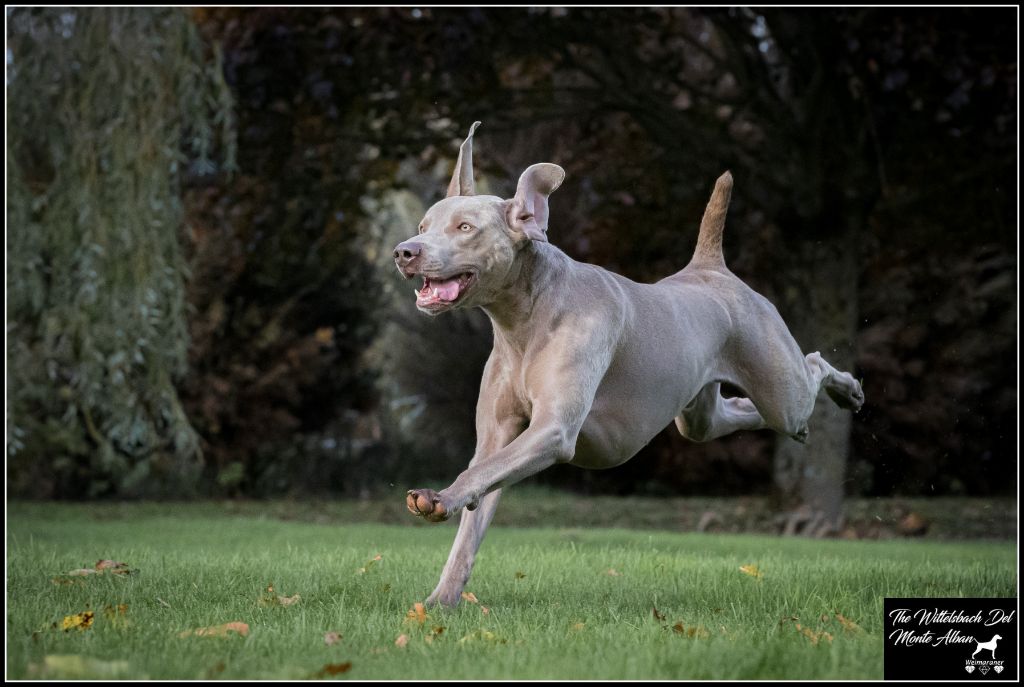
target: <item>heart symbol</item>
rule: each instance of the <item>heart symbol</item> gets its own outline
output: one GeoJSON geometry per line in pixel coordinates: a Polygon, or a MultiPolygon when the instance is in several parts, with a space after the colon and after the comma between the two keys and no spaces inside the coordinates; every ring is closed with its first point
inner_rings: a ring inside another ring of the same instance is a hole
{"type": "Polygon", "coordinates": [[[965,667],[965,669],[969,674],[974,672],[974,666],[969,665],[965,667]]]}
{"type": "Polygon", "coordinates": [[[997,673],[1001,673],[1003,670],[1003,666],[1001,665],[998,665],[994,666],[994,668],[997,673]]]}

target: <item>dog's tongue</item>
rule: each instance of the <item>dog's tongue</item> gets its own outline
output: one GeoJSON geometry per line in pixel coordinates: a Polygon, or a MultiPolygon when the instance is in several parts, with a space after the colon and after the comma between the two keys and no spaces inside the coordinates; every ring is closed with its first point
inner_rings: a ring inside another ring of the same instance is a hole
{"type": "Polygon", "coordinates": [[[458,277],[454,277],[445,281],[431,280],[430,286],[431,290],[437,289],[438,299],[446,301],[453,301],[458,297],[460,290],[459,281],[458,277]]]}

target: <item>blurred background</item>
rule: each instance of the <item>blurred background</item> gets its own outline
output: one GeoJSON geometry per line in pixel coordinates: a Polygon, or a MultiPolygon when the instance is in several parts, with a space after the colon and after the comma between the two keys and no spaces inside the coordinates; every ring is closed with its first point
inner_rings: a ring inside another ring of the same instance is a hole
{"type": "MultiPolygon", "coordinates": [[[[856,416],[819,401],[805,447],[764,430],[693,445],[669,427],[625,466],[599,473],[560,466],[529,480],[548,492],[639,497],[751,497],[768,512],[790,514],[772,527],[811,534],[839,534],[853,504],[880,497],[939,497],[945,511],[952,497],[1012,497],[1017,490],[1017,18],[1015,9],[584,9],[283,9],[7,9],[7,496],[46,499],[350,497],[394,499],[408,487],[444,487],[466,466],[473,450],[473,409],[492,333],[482,311],[423,317],[391,260],[391,247],[412,234],[425,209],[442,197],[461,141],[476,119],[475,160],[480,191],[510,197],[523,167],[545,160],[564,166],[568,179],[552,198],[550,240],[570,255],[642,281],[658,280],[687,264],[713,180],[728,168],[737,180],[724,241],[727,265],[777,305],[799,343],[863,380],[867,402],[856,416]]],[[[708,529],[724,510],[700,506],[697,525],[708,529]]],[[[907,508],[898,517],[909,534],[917,529],[907,508]]]]}

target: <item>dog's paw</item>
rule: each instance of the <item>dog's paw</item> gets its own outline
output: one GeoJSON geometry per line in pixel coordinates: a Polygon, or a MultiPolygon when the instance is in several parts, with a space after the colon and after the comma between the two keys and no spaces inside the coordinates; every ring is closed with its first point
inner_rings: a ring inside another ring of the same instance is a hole
{"type": "Polygon", "coordinates": [[[420,516],[431,522],[441,522],[448,519],[451,514],[451,509],[447,507],[442,498],[437,492],[429,489],[416,489],[407,491],[407,509],[415,515],[420,516]]]}
{"type": "Polygon", "coordinates": [[[848,373],[842,373],[825,385],[825,389],[829,396],[839,407],[857,412],[861,409],[865,400],[865,396],[861,384],[848,373]]]}

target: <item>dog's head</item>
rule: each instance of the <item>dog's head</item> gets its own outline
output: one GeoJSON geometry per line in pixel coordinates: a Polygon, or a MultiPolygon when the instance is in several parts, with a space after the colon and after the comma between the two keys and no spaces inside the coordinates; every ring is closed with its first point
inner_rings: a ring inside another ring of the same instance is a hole
{"type": "Polygon", "coordinates": [[[405,278],[422,277],[424,283],[415,291],[417,309],[432,315],[457,308],[484,305],[492,302],[505,285],[519,252],[532,241],[547,242],[548,197],[561,183],[566,173],[560,166],[548,163],[533,164],[520,175],[515,196],[510,199],[474,194],[472,159],[472,140],[477,121],[462,145],[446,197],[428,210],[420,224],[416,235],[396,246],[394,256],[396,265],[405,278]]]}

